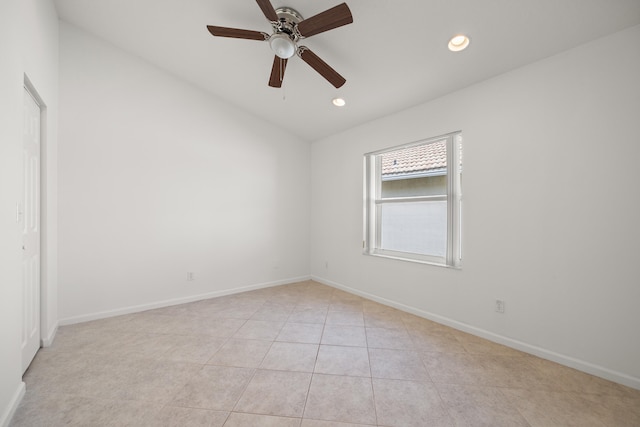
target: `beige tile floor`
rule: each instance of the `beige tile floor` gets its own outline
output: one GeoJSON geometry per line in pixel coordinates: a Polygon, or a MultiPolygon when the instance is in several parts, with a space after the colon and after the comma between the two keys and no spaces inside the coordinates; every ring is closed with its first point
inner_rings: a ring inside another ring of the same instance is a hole
{"type": "Polygon", "coordinates": [[[620,385],[567,368],[314,282],[303,282],[60,328],[54,346],[41,350],[24,377],[28,390],[10,425],[15,426],[259,426],[308,427],[403,426],[640,426],[640,392],[620,385]]]}

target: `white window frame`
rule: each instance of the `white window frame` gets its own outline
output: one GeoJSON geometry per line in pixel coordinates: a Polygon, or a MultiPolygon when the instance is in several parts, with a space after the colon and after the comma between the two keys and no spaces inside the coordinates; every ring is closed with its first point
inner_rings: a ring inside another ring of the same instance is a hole
{"type": "Polygon", "coordinates": [[[461,155],[462,134],[458,131],[444,135],[369,153],[364,155],[364,207],[363,254],[456,268],[461,268],[462,262],[462,247],[461,230],[462,226],[461,155]],[[443,257],[412,253],[387,250],[381,248],[381,225],[380,216],[381,206],[387,203],[416,202],[422,201],[447,201],[447,232],[446,255],[443,257]],[[381,198],[382,176],[381,172],[382,166],[381,155],[386,153],[416,146],[438,142],[446,140],[447,164],[447,194],[436,196],[420,196],[385,198],[381,198]]]}

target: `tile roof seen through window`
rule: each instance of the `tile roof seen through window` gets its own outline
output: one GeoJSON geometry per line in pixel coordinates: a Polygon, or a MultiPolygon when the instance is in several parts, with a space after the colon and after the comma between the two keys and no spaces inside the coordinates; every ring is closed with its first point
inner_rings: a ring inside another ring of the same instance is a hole
{"type": "Polygon", "coordinates": [[[420,145],[382,154],[382,175],[388,177],[395,176],[419,174],[446,170],[446,140],[441,140],[433,143],[420,145]]]}

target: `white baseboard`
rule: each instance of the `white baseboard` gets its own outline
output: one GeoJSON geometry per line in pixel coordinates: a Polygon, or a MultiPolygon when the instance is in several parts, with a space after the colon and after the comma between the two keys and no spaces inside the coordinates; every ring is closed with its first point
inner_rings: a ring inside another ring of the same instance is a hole
{"type": "Polygon", "coordinates": [[[66,318],[59,320],[59,326],[68,325],[133,313],[187,303],[211,298],[229,295],[254,290],[310,280],[312,276],[297,277],[262,283],[230,289],[215,291],[207,293],[144,304],[117,309],[85,314],[66,318]]]}
{"type": "Polygon", "coordinates": [[[25,383],[21,381],[11,400],[8,405],[4,410],[0,418],[0,427],[8,427],[10,422],[25,394],[26,388],[25,383]]]}
{"type": "Polygon", "coordinates": [[[58,323],[56,322],[53,326],[48,332],[47,334],[41,337],[41,346],[44,347],[50,347],[52,344],[55,338],[58,328],[58,323]]]}
{"type": "Polygon", "coordinates": [[[431,313],[400,303],[365,292],[316,276],[311,276],[312,280],[372,300],[453,328],[513,348],[572,368],[596,376],[636,389],[640,390],[640,378],[633,377],[610,369],[533,345],[484,330],[446,317],[431,313]]]}

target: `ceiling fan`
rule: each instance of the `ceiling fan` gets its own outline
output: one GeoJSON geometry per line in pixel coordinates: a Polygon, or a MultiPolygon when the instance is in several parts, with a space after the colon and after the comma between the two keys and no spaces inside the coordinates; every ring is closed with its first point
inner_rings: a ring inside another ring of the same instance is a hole
{"type": "Polygon", "coordinates": [[[295,53],[314,69],[336,88],[341,87],[346,81],[341,75],[315,54],[307,46],[298,46],[299,41],[317,34],[352,23],[353,19],[346,2],[306,19],[293,9],[288,7],[274,8],[269,0],[256,0],[263,13],[272,26],[272,34],[256,31],[215,26],[206,26],[210,33],[214,36],[226,37],[264,41],[268,41],[275,55],[268,86],[281,88],[287,62],[295,53]]]}

